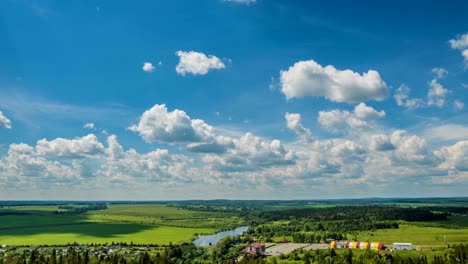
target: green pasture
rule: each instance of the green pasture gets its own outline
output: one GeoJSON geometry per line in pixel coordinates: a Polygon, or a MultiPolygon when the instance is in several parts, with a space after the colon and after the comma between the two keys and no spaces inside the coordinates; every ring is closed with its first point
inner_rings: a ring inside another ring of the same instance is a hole
{"type": "Polygon", "coordinates": [[[468,228],[458,228],[460,229],[426,226],[419,226],[412,224],[401,224],[398,229],[384,229],[371,232],[360,232],[357,236],[356,234],[357,241],[381,242],[390,247],[395,242],[406,242],[421,246],[424,248],[433,247],[444,247],[444,236],[446,236],[446,243],[453,244],[468,243],[468,228]]]}
{"type": "Polygon", "coordinates": [[[125,242],[139,244],[145,244],[149,243],[162,245],[171,243],[189,242],[195,233],[211,233],[216,231],[212,229],[192,228],[162,227],[154,227],[135,224],[90,223],[88,224],[65,226],[51,226],[43,228],[26,228],[11,230],[3,230],[0,234],[0,244],[15,245],[61,245],[76,242],[80,244],[91,243],[98,243],[125,242]]]}
{"type": "Polygon", "coordinates": [[[159,204],[122,204],[117,205],[110,205],[107,210],[92,211],[82,214],[52,214],[58,210],[57,206],[13,206],[0,208],[0,212],[7,213],[13,213],[17,212],[22,214],[12,214],[0,215],[0,244],[16,245],[45,244],[88,243],[133,242],[137,244],[153,243],[158,244],[177,243],[191,240],[196,233],[201,234],[213,233],[221,229],[239,226],[244,223],[242,219],[223,213],[200,212],[180,209],[159,204]]]}

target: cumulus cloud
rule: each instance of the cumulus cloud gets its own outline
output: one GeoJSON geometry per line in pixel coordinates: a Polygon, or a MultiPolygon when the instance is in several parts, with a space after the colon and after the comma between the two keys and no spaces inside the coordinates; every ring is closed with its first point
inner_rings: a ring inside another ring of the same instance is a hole
{"type": "Polygon", "coordinates": [[[214,170],[219,170],[224,172],[228,171],[232,172],[239,171],[256,171],[266,167],[274,167],[293,164],[295,158],[294,153],[286,151],[285,149],[279,140],[268,141],[256,136],[251,133],[247,133],[240,138],[233,140],[234,147],[222,156],[212,156],[204,160],[209,163],[214,170]]]}
{"type": "Polygon", "coordinates": [[[297,62],[287,70],[282,70],[280,74],[281,90],[287,99],[296,98],[301,98],[307,96],[322,96],[332,101],[339,102],[357,103],[372,100],[382,100],[386,98],[389,92],[386,83],[381,79],[380,74],[376,71],[370,70],[366,73],[361,74],[348,70],[337,70],[334,66],[330,65],[324,67],[313,60],[301,61],[297,62]]]}
{"type": "Polygon", "coordinates": [[[387,151],[395,149],[395,146],[391,143],[390,138],[385,135],[380,134],[378,135],[372,135],[371,138],[369,147],[371,150],[378,151],[387,151]]]}
{"type": "Polygon", "coordinates": [[[129,130],[139,133],[144,140],[149,143],[155,142],[166,143],[177,143],[186,145],[189,150],[196,152],[224,152],[231,144],[231,138],[216,135],[213,127],[207,124],[203,120],[197,119],[191,119],[184,111],[176,109],[172,111],[168,111],[167,107],[164,105],[156,105],[143,113],[138,124],[130,126],[129,130]]]}
{"type": "Polygon", "coordinates": [[[420,98],[412,98],[409,96],[410,88],[404,84],[402,85],[395,91],[394,98],[398,106],[400,106],[408,108],[413,109],[432,106],[441,108],[446,105],[446,97],[451,91],[447,89],[441,85],[438,80],[439,73],[436,73],[437,77],[433,79],[429,82],[429,89],[427,95],[427,101],[420,98]]]}
{"type": "Polygon", "coordinates": [[[446,101],[446,96],[449,92],[449,90],[443,87],[437,80],[438,79],[434,79],[429,83],[430,87],[427,97],[428,97],[428,105],[431,106],[443,107],[445,105],[446,101]]]}
{"type": "Polygon", "coordinates": [[[144,70],[142,71],[148,72],[152,72],[156,69],[155,68],[151,62],[145,62],[143,65],[142,69],[144,70]]]}
{"type": "Polygon", "coordinates": [[[184,52],[186,51],[177,51],[176,54],[180,59],[178,64],[176,67],[176,72],[184,77],[188,73],[195,75],[204,75],[208,73],[212,69],[221,69],[225,68],[225,64],[217,57],[213,55],[205,55],[204,53],[192,51],[184,52]]]}
{"type": "Polygon", "coordinates": [[[435,155],[427,148],[427,144],[426,140],[422,138],[415,135],[409,135],[407,131],[401,130],[396,130],[391,134],[390,139],[391,143],[394,145],[396,149],[392,158],[395,165],[401,165],[416,164],[431,165],[438,164],[439,161],[435,155]]]}
{"type": "Polygon", "coordinates": [[[442,68],[433,68],[432,71],[436,76],[436,78],[440,79],[444,78],[448,75],[448,71],[446,69],[442,68]]]}
{"type": "Polygon", "coordinates": [[[373,108],[368,106],[364,103],[360,103],[355,107],[354,112],[357,117],[361,119],[369,119],[380,118],[385,117],[385,111],[381,110],[382,111],[377,111],[373,108]]]}
{"type": "Polygon", "coordinates": [[[307,140],[311,140],[312,134],[310,130],[304,127],[301,123],[301,115],[296,113],[287,113],[286,112],[285,117],[287,123],[287,127],[293,131],[298,135],[304,140],[309,141],[307,140]]]}
{"type": "Polygon", "coordinates": [[[96,130],[94,123],[87,123],[82,127],[89,129],[96,130]]]}
{"type": "Polygon", "coordinates": [[[318,121],[322,127],[329,131],[333,133],[343,133],[351,131],[362,131],[362,130],[370,127],[369,123],[366,120],[381,118],[385,116],[385,111],[376,111],[374,108],[370,107],[363,103],[361,103],[354,108],[354,112],[344,111],[339,110],[323,111],[319,111],[318,121]]]}
{"type": "Polygon", "coordinates": [[[104,146],[102,145],[94,134],[89,134],[89,135],[79,138],[69,140],[69,139],[58,138],[50,141],[46,139],[39,140],[36,146],[36,150],[39,155],[54,157],[78,157],[87,157],[103,153],[104,151],[104,146]]]}
{"type": "Polygon", "coordinates": [[[2,112],[1,110],[0,112],[0,127],[4,127],[5,128],[10,129],[12,128],[11,123],[11,122],[2,112]]]}
{"type": "Polygon", "coordinates": [[[451,146],[443,147],[435,152],[436,155],[443,160],[439,167],[443,169],[462,171],[468,172],[468,140],[463,140],[465,141],[460,141],[451,146]]]}
{"type": "Polygon", "coordinates": [[[455,140],[468,139],[468,127],[466,126],[461,125],[457,124],[445,124],[443,125],[431,127],[425,130],[424,133],[425,137],[430,138],[428,139],[445,140],[455,140]]]}
{"type": "Polygon", "coordinates": [[[404,84],[397,88],[397,89],[394,95],[394,98],[398,106],[400,106],[413,109],[423,107],[425,104],[424,100],[423,100],[419,98],[409,98],[410,88],[404,84]]]}
{"type": "Polygon", "coordinates": [[[452,49],[459,50],[464,59],[465,62],[468,66],[468,33],[467,33],[460,35],[456,36],[456,38],[449,40],[450,45],[452,49]]]}

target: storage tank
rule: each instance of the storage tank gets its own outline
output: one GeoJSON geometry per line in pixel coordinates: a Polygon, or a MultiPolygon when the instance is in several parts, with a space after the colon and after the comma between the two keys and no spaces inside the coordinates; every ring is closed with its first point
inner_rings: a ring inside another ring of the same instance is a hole
{"type": "Polygon", "coordinates": [[[360,242],[359,244],[359,248],[362,249],[368,249],[369,247],[369,243],[367,242],[360,242]]]}
{"type": "Polygon", "coordinates": [[[383,244],[378,242],[374,242],[370,243],[370,249],[377,250],[382,250],[383,248],[383,244]]]}

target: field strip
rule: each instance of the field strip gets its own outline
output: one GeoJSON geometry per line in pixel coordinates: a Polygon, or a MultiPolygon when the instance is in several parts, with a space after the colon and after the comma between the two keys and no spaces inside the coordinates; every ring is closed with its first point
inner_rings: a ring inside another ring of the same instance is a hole
{"type": "Polygon", "coordinates": [[[29,228],[33,228],[50,227],[54,227],[67,226],[84,225],[89,224],[93,224],[93,222],[84,222],[80,223],[73,223],[55,224],[50,224],[32,225],[20,226],[10,227],[6,227],[0,228],[0,230],[11,230],[29,228]]]}

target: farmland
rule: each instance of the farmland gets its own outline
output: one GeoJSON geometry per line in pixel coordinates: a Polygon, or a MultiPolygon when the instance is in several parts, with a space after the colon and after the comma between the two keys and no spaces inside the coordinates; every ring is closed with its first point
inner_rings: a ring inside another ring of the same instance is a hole
{"type": "MultiPolygon", "coordinates": [[[[324,241],[330,239],[356,241],[376,241],[391,247],[394,242],[408,242],[422,251],[412,251],[397,253],[404,257],[417,258],[422,255],[427,256],[430,260],[445,253],[444,235],[449,246],[468,243],[467,202],[462,199],[445,199],[417,200],[348,200],[326,201],[238,201],[222,200],[200,201],[136,202],[108,202],[84,203],[61,202],[54,204],[37,202],[24,204],[4,203],[0,210],[0,245],[18,246],[22,249],[29,249],[31,245],[42,245],[44,249],[39,252],[48,252],[53,247],[67,251],[66,245],[80,245],[76,247],[83,255],[87,250],[109,257],[108,250],[115,250],[116,254],[129,254],[138,258],[141,246],[161,256],[185,252],[190,256],[196,255],[199,260],[226,260],[238,257],[240,250],[256,239],[273,246],[267,250],[278,263],[302,263],[304,258],[319,260],[325,260],[329,254],[328,245],[324,241]],[[221,240],[218,244],[208,248],[197,247],[189,243],[199,234],[209,234],[246,225],[251,228],[244,235],[221,240]]],[[[355,258],[368,257],[380,257],[377,255],[364,256],[365,251],[354,249],[355,258]]],[[[336,249],[337,258],[345,258],[349,251],[336,249]]],[[[13,251],[15,257],[20,257],[20,251],[13,251]]],[[[177,258],[185,258],[179,255],[173,255],[177,258]]]]}
{"type": "Polygon", "coordinates": [[[115,241],[133,242],[140,244],[150,243],[155,244],[162,244],[188,242],[197,234],[210,233],[226,228],[242,225],[242,220],[227,213],[221,213],[199,212],[170,207],[159,204],[130,204],[118,205],[109,205],[108,209],[88,212],[81,214],[56,214],[58,206],[11,206],[0,209],[0,231],[0,243],[12,245],[50,244],[85,243],[108,243],[115,241]]]}

